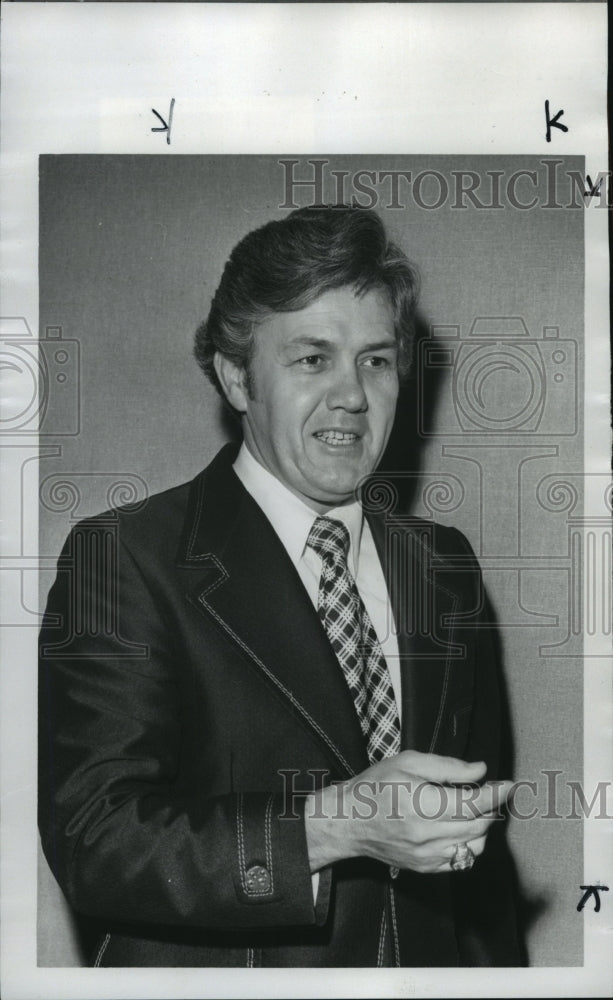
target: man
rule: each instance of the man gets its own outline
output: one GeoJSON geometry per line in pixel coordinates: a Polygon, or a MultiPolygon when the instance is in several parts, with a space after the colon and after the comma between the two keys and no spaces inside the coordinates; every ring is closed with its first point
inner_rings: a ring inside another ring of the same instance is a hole
{"type": "Polygon", "coordinates": [[[380,462],[393,424],[400,380],[407,373],[416,291],[415,274],[373,212],[338,207],[299,210],[248,235],[233,251],[196,344],[197,359],[241,421],[244,441],[239,453],[226,447],[194,481],[151,498],[143,508],[112,511],[77,526],[66,543],[49,600],[41,644],[40,829],[48,862],[75,911],[91,918],[98,933],[93,964],[123,966],[354,966],[515,964],[518,959],[505,853],[493,824],[510,786],[496,779],[500,722],[498,679],[487,630],[482,627],[478,566],[460,533],[407,518],[364,514],[355,493],[380,462]]]}

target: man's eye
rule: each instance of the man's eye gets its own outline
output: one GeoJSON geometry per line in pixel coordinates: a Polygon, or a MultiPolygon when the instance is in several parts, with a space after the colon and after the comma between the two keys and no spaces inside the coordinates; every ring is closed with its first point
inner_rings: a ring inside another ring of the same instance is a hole
{"type": "Polygon", "coordinates": [[[370,356],[365,359],[364,363],[368,366],[372,368],[379,369],[383,369],[389,367],[392,363],[390,359],[386,357],[378,356],[370,356]]]}
{"type": "Polygon", "coordinates": [[[316,368],[320,366],[323,362],[323,357],[320,355],[310,355],[300,359],[299,362],[300,365],[307,368],[316,368]]]}

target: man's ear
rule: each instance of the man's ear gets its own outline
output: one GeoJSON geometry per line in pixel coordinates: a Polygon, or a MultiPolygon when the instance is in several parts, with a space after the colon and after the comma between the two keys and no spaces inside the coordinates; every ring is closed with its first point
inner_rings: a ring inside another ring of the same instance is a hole
{"type": "Polygon", "coordinates": [[[213,358],[215,371],[228,401],[232,407],[240,413],[244,413],[247,408],[248,394],[246,386],[246,374],[244,369],[226,356],[217,351],[213,358]]]}

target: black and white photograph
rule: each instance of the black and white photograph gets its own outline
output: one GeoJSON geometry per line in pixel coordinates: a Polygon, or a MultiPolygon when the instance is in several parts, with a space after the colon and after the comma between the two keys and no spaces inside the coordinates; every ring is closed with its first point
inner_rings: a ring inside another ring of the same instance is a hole
{"type": "MultiPolygon", "coordinates": [[[[605,995],[602,932],[609,924],[611,863],[604,847],[611,814],[606,715],[610,701],[612,492],[605,395],[593,392],[608,363],[601,235],[611,196],[605,165],[564,140],[568,108],[539,99],[539,141],[522,149],[398,144],[332,141],[336,108],[306,142],[227,142],[230,121],[221,122],[218,143],[181,141],[196,111],[178,89],[144,103],[136,117],[149,146],[108,141],[111,117],[124,137],[134,93],[101,109],[100,137],[87,148],[40,148],[35,156],[36,312],[9,308],[2,317],[4,406],[1,443],[9,501],[19,505],[18,531],[4,552],[5,635],[27,635],[28,708],[17,724],[29,732],[28,951],[42,996],[354,995],[515,995],[520,983],[537,995],[605,995]]],[[[204,4],[202,24],[215,29],[217,10],[251,19],[276,5],[204,4]]],[[[280,4],[286,18],[301,6],[325,29],[327,5],[280,4]]],[[[365,7],[380,30],[388,4],[341,4],[347,15],[365,7]]],[[[413,16],[449,5],[407,4],[413,16]]],[[[335,99],[346,107],[360,95],[338,89],[335,99]]],[[[329,77],[311,95],[326,106],[329,77]]],[[[27,997],[28,977],[10,995],[27,997]]],[[[567,5],[501,4],[506,9],[567,5]]]]}

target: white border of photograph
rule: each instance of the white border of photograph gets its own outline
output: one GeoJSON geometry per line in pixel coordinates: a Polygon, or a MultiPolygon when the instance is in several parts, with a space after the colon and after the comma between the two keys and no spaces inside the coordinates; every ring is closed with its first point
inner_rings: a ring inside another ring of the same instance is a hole
{"type": "MultiPolygon", "coordinates": [[[[607,170],[606,89],[606,5],[598,3],[294,4],[50,3],[6,3],[3,10],[2,165],[2,316],[21,316],[37,332],[38,155],[42,153],[277,153],[281,154],[380,153],[512,153],[585,155],[587,172],[593,180],[607,170]],[[547,97],[569,130],[545,138],[544,101],[547,97]],[[154,107],[163,115],[175,98],[171,143],[155,127],[154,107]]],[[[36,630],[12,628],[2,632],[2,950],[3,996],[13,998],[316,996],[608,996],[613,966],[611,917],[587,907],[582,916],[585,937],[584,968],[513,970],[512,976],[497,969],[310,970],[304,977],[292,970],[54,969],[36,967],[36,630]]],[[[607,209],[586,210],[586,293],[585,472],[609,473],[609,353],[607,209]]],[[[610,636],[589,637],[585,670],[585,784],[589,790],[602,780],[603,761],[611,760],[611,689],[610,636]]],[[[592,818],[585,821],[585,878],[612,883],[611,825],[592,818]]],[[[12,553],[11,532],[20,531],[18,484],[5,482],[2,494],[2,552],[12,553]]],[[[36,437],[19,444],[25,457],[37,455],[36,437]]],[[[35,526],[37,497],[28,495],[29,523],[35,526]]],[[[611,914],[613,890],[602,906],[611,914]]],[[[11,571],[10,555],[0,566],[11,571]]]]}

